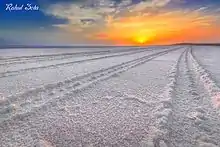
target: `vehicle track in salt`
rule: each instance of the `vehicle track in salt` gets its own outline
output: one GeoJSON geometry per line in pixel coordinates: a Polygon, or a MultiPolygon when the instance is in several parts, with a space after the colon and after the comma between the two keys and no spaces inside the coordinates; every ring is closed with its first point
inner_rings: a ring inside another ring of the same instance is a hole
{"type": "Polygon", "coordinates": [[[2,62],[0,65],[1,66],[3,66],[13,64],[18,64],[31,63],[39,61],[46,61],[51,60],[49,61],[56,60],[60,60],[75,57],[87,56],[96,55],[104,55],[112,53],[119,53],[128,52],[132,51],[143,50],[143,48],[133,48],[124,50],[123,49],[119,50],[111,51],[113,50],[100,51],[80,52],[72,53],[68,53],[54,54],[42,55],[28,56],[14,57],[4,58],[0,59],[2,62]]]}
{"type": "Polygon", "coordinates": [[[108,68],[99,70],[91,73],[76,77],[75,77],[71,79],[56,83],[52,84],[46,85],[43,87],[38,88],[24,92],[24,93],[8,97],[3,101],[0,103],[1,107],[0,112],[2,116],[5,116],[0,120],[3,121],[9,119],[12,117],[24,114],[24,115],[30,112],[33,112],[33,110],[40,109],[49,103],[51,104],[54,100],[62,98],[65,95],[70,94],[86,87],[99,81],[105,80],[116,75],[126,71],[131,68],[133,68],[139,65],[143,64],[160,56],[162,56],[173,51],[180,49],[179,47],[177,48],[171,49],[163,51],[158,52],[153,54],[144,56],[144,57],[125,62],[108,68]]]}
{"type": "Polygon", "coordinates": [[[10,76],[14,76],[22,74],[29,72],[33,72],[37,70],[46,69],[56,68],[59,67],[64,66],[68,66],[76,63],[80,63],[92,61],[97,60],[109,58],[124,56],[135,54],[143,52],[150,51],[148,50],[142,49],[142,50],[120,54],[112,55],[107,55],[99,57],[89,58],[90,59],[76,60],[74,61],[61,63],[48,65],[46,66],[34,67],[21,69],[12,71],[8,71],[0,73],[0,78],[8,77],[10,76]]]}
{"type": "Polygon", "coordinates": [[[209,97],[203,92],[202,87],[197,80],[195,73],[196,73],[196,69],[192,67],[194,63],[191,57],[191,50],[189,47],[180,57],[176,67],[176,73],[171,71],[170,77],[176,77],[171,79],[171,83],[168,84],[167,90],[163,95],[165,99],[162,101],[162,105],[158,107],[160,113],[158,115],[158,127],[159,129],[154,139],[153,138],[154,147],[160,147],[164,146],[169,147],[201,147],[208,146],[217,147],[220,145],[218,141],[220,132],[219,125],[220,127],[219,115],[214,109],[211,105],[211,101],[209,97]]]}
{"type": "Polygon", "coordinates": [[[209,74],[210,72],[205,69],[197,59],[193,52],[193,48],[191,46],[189,56],[191,65],[190,66],[192,70],[192,74],[194,74],[194,78],[197,79],[198,83],[199,83],[200,87],[199,91],[203,94],[198,97],[197,96],[197,100],[200,100],[200,108],[202,109],[198,109],[197,112],[198,113],[194,119],[195,123],[196,123],[198,128],[200,129],[202,133],[198,137],[198,134],[196,138],[197,140],[197,145],[200,147],[206,146],[219,147],[220,145],[220,141],[219,143],[220,137],[220,119],[219,121],[220,115],[219,105],[220,101],[220,92],[219,88],[217,84],[213,79],[213,77],[209,74]]]}
{"type": "Polygon", "coordinates": [[[193,51],[193,49],[191,46],[191,57],[193,61],[193,67],[194,65],[196,75],[200,78],[199,79],[202,83],[206,91],[207,91],[211,98],[214,106],[217,108],[220,108],[220,88],[216,81],[215,82],[215,78],[211,75],[211,72],[206,69],[205,68],[199,61],[196,57],[193,51]]]}
{"type": "Polygon", "coordinates": [[[204,73],[198,70],[198,65],[195,60],[191,53],[192,49],[189,47],[181,54],[177,62],[173,67],[169,74],[169,82],[165,88],[164,93],[160,97],[160,101],[158,105],[155,110],[156,116],[156,125],[153,133],[153,137],[145,140],[144,146],[151,147],[212,147],[216,147],[220,146],[219,139],[220,141],[220,123],[219,119],[220,115],[217,110],[213,107],[210,97],[206,92],[211,93],[202,82],[200,73],[204,73]]]}
{"type": "Polygon", "coordinates": [[[154,114],[156,114],[156,120],[154,120],[155,125],[154,132],[150,132],[154,135],[152,137],[144,139],[143,144],[143,146],[150,147],[174,147],[174,145],[171,140],[171,132],[173,121],[173,102],[175,98],[175,93],[177,86],[177,77],[178,79],[180,73],[179,68],[180,65],[183,57],[186,51],[185,49],[180,55],[178,59],[171,69],[169,73],[168,72],[169,77],[169,81],[167,85],[165,86],[164,91],[159,97],[158,101],[159,101],[154,111],[154,114]]]}
{"type": "Polygon", "coordinates": [[[55,54],[49,54],[37,55],[33,55],[27,56],[29,55],[23,56],[7,57],[0,59],[2,61],[7,61],[5,62],[10,61],[8,62],[13,61],[29,60],[34,59],[46,59],[46,60],[50,57],[60,57],[72,55],[85,56],[83,55],[98,54],[108,53],[111,51],[109,50],[101,51],[101,50],[99,51],[90,51],[78,52],[74,52],[55,54]]]}
{"type": "Polygon", "coordinates": [[[92,52],[87,52],[71,53],[66,53],[56,54],[42,55],[28,56],[12,57],[4,58],[0,59],[3,63],[0,64],[0,65],[4,66],[5,65],[16,64],[20,64],[39,61],[51,60],[62,59],[68,57],[81,56],[92,55],[96,55],[109,53],[109,51],[94,51],[92,52]]]}

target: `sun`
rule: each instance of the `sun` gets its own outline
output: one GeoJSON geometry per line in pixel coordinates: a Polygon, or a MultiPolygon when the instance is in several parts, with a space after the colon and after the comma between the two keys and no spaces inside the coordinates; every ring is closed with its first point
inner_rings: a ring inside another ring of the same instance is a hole
{"type": "Polygon", "coordinates": [[[142,44],[146,43],[148,41],[148,37],[143,35],[135,37],[135,42],[142,44]]]}
{"type": "Polygon", "coordinates": [[[139,44],[146,44],[149,40],[150,42],[151,36],[149,34],[145,33],[139,33],[135,35],[134,34],[133,39],[134,41],[139,44]]]}
{"type": "Polygon", "coordinates": [[[143,28],[139,28],[139,31],[135,32],[135,31],[131,33],[132,39],[135,43],[139,44],[143,44],[141,45],[145,44],[145,45],[153,41],[156,35],[156,32],[155,34],[154,30],[151,29],[151,30],[143,28]]]}

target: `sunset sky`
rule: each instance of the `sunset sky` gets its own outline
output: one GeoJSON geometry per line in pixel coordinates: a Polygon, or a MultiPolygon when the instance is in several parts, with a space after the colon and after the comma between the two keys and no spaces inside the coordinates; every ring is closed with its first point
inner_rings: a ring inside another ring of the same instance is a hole
{"type": "Polygon", "coordinates": [[[215,42],[220,43],[220,0],[0,0],[0,44],[4,42],[10,43],[42,45],[46,44],[67,45],[91,44],[112,45],[143,45],[168,44],[185,42],[206,43],[210,43],[215,42]],[[22,10],[12,11],[6,10],[7,4],[18,5],[18,6],[30,4],[38,6],[39,10],[32,11],[22,10]]]}

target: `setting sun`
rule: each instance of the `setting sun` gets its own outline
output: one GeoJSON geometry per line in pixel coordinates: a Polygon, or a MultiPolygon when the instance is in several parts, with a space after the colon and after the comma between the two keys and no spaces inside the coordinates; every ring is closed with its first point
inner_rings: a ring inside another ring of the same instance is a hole
{"type": "Polygon", "coordinates": [[[137,42],[142,44],[146,42],[147,41],[147,37],[145,36],[137,36],[139,37],[135,38],[135,42],[136,40],[137,42]]]}
{"type": "Polygon", "coordinates": [[[111,16],[111,21],[109,21],[104,29],[102,29],[100,34],[96,34],[96,39],[98,35],[100,37],[98,39],[115,42],[121,42],[121,44],[142,44],[146,45],[151,44],[166,44],[178,42],[182,42],[189,41],[189,42],[194,41],[205,39],[210,35],[215,36],[220,36],[220,34],[215,32],[219,29],[211,23],[214,22],[216,18],[212,16],[206,16],[202,15],[196,11],[195,12],[179,11],[174,11],[172,12],[167,12],[160,14],[156,14],[151,16],[147,15],[143,15],[123,17],[119,19],[113,19],[111,16]],[[105,36],[101,38],[100,36],[105,36]]]}
{"type": "Polygon", "coordinates": [[[133,38],[134,42],[135,42],[139,44],[141,44],[148,43],[146,42],[150,39],[148,35],[147,37],[147,34],[140,34],[136,36],[134,36],[134,40],[133,38]]]}

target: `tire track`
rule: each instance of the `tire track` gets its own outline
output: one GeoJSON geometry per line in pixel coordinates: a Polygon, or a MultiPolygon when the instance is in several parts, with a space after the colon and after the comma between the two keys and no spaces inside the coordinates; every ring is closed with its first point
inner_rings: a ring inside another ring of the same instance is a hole
{"type": "Polygon", "coordinates": [[[194,97],[195,97],[193,92],[195,92],[194,85],[194,84],[190,75],[190,71],[188,67],[188,56],[189,48],[187,48],[183,54],[182,58],[180,60],[178,68],[178,78],[176,78],[176,81],[175,90],[173,94],[172,105],[172,124],[170,128],[169,135],[169,140],[172,144],[172,146],[179,147],[185,146],[189,147],[193,147],[196,145],[194,137],[195,134],[198,133],[197,128],[193,125],[193,121],[188,117],[188,113],[190,112],[194,112],[197,107],[197,103],[193,102],[195,101],[194,97]]]}
{"type": "Polygon", "coordinates": [[[212,77],[209,73],[199,62],[193,52],[192,46],[191,48],[191,53],[190,55],[192,59],[193,65],[193,66],[195,69],[196,74],[199,78],[201,82],[202,82],[205,89],[209,94],[212,100],[214,107],[219,108],[220,108],[220,88],[213,79],[212,77]]]}
{"type": "MultiPolygon", "coordinates": [[[[188,48],[184,54],[180,62],[179,67],[179,75],[176,81],[174,96],[172,104],[172,123],[169,134],[171,145],[177,147],[187,146],[188,147],[192,147],[199,146],[197,147],[210,146],[217,147],[218,143],[214,141],[219,139],[211,139],[213,136],[216,137],[215,135],[210,135],[213,133],[220,133],[220,131],[215,123],[215,128],[219,131],[213,132],[211,130],[211,126],[207,125],[213,123],[218,122],[218,120],[214,120],[210,118],[206,113],[207,106],[203,102],[204,97],[203,92],[200,91],[200,85],[197,83],[195,75],[193,74],[192,63],[190,59],[190,48],[188,48]],[[205,141],[204,137],[207,139],[205,141]]],[[[213,112],[213,110],[210,111],[213,112]]],[[[170,147],[170,145],[167,146],[170,147]]]]}
{"type": "Polygon", "coordinates": [[[11,61],[9,60],[14,61],[19,61],[23,59],[24,60],[34,59],[38,59],[52,57],[66,56],[71,55],[85,55],[104,53],[109,53],[109,50],[105,51],[99,51],[85,52],[69,53],[54,54],[42,55],[25,56],[12,57],[0,59],[3,61],[11,61]]]}
{"type": "Polygon", "coordinates": [[[144,139],[141,144],[144,147],[173,147],[173,145],[170,138],[170,133],[172,125],[173,105],[172,102],[173,100],[176,87],[176,83],[179,73],[179,67],[180,61],[181,61],[186,50],[184,50],[171,68],[171,69],[168,73],[168,79],[169,81],[167,85],[165,86],[164,91],[159,97],[156,101],[160,101],[158,102],[157,102],[153,111],[153,114],[155,114],[155,120],[152,120],[151,124],[155,124],[154,128],[153,129],[152,136],[144,139]]]}
{"type": "MultiPolygon", "coordinates": [[[[176,62],[173,66],[168,74],[169,76],[169,83],[166,85],[165,90],[161,95],[159,104],[155,111],[157,119],[156,122],[156,128],[154,133],[154,137],[152,138],[150,142],[152,147],[172,147],[174,146],[170,139],[171,135],[172,126],[173,118],[173,101],[175,92],[177,85],[177,80],[179,73],[179,66],[184,54],[185,54],[186,50],[184,50],[176,62]]],[[[149,145],[148,145],[149,147],[151,146],[149,145]]]]}
{"type": "Polygon", "coordinates": [[[219,130],[220,124],[219,119],[220,115],[213,107],[212,102],[209,96],[206,91],[206,89],[203,84],[199,84],[202,83],[199,76],[199,78],[198,77],[198,72],[194,65],[195,63],[195,58],[193,58],[192,53],[192,46],[189,51],[188,60],[188,67],[190,70],[191,79],[193,79],[196,84],[195,83],[193,88],[195,89],[196,93],[194,91],[192,94],[194,93],[196,101],[193,102],[197,104],[197,108],[193,112],[189,113],[188,117],[192,119],[194,123],[200,132],[196,135],[195,140],[196,140],[196,144],[198,147],[209,146],[216,147],[220,146],[220,144],[218,140],[220,140],[220,128],[219,130]],[[197,78],[198,79],[200,80],[196,83],[197,78]]]}
{"type": "Polygon", "coordinates": [[[81,63],[91,61],[103,59],[115,57],[117,57],[129,55],[135,54],[148,51],[149,50],[142,50],[140,51],[128,53],[118,54],[114,55],[110,55],[99,57],[92,58],[88,59],[72,61],[73,62],[67,62],[61,63],[50,65],[38,67],[35,67],[23,69],[12,71],[4,72],[0,73],[0,78],[8,77],[10,76],[14,76],[26,73],[27,72],[33,72],[37,70],[46,69],[56,68],[62,66],[66,66],[77,63],[81,63]]]}
{"type": "Polygon", "coordinates": [[[3,121],[9,119],[20,114],[26,114],[29,112],[33,111],[33,109],[40,109],[44,106],[46,106],[50,104],[54,105],[53,101],[54,101],[61,98],[65,95],[67,95],[87,87],[90,85],[100,81],[105,80],[111,77],[117,76],[119,74],[128,70],[129,69],[145,63],[158,57],[166,54],[172,51],[178,50],[180,48],[174,48],[176,49],[172,49],[155,53],[150,55],[144,56],[144,57],[125,62],[121,64],[117,65],[104,69],[99,70],[94,72],[77,77],[61,82],[56,83],[47,85],[46,86],[27,91],[27,92],[9,97],[6,99],[8,100],[1,104],[6,107],[0,109],[0,112],[2,116],[4,115],[3,121]]]}
{"type": "Polygon", "coordinates": [[[97,53],[80,54],[64,55],[47,57],[31,58],[22,59],[21,61],[21,59],[17,59],[13,61],[14,60],[10,61],[5,61],[5,62],[0,64],[0,66],[11,65],[24,64],[38,62],[47,61],[60,60],[67,59],[75,57],[86,56],[98,55],[102,55],[102,54],[104,55],[109,53],[106,52],[102,53],[104,52],[99,53],[99,52],[97,53]]]}
{"type": "Polygon", "coordinates": [[[39,61],[45,61],[50,60],[48,61],[57,60],[68,59],[68,58],[84,56],[101,55],[103,55],[113,53],[119,53],[135,51],[140,50],[145,50],[143,49],[127,49],[125,50],[121,50],[113,51],[109,50],[105,51],[99,51],[87,52],[71,53],[53,54],[48,55],[30,56],[15,57],[11,58],[2,59],[3,62],[7,62],[5,63],[1,63],[0,66],[2,66],[14,64],[18,64],[31,63],[39,61]],[[14,62],[11,62],[12,61],[14,62]]]}

